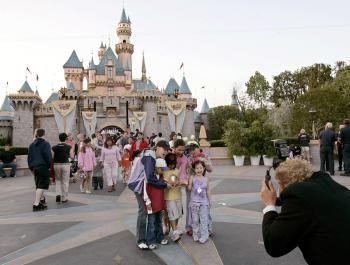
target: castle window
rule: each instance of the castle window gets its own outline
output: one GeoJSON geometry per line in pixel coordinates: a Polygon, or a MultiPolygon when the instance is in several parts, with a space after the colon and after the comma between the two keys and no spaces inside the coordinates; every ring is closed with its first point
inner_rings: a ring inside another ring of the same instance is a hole
{"type": "MultiPolygon", "coordinates": [[[[108,96],[113,96],[113,87],[108,87],[108,96]]],[[[112,100],[111,103],[112,105],[112,100]]]]}
{"type": "Polygon", "coordinates": [[[126,43],[126,40],[123,40],[123,43],[126,43]]]}
{"type": "Polygon", "coordinates": [[[107,70],[107,77],[108,79],[112,79],[113,77],[113,68],[112,67],[108,67],[107,70]]]}

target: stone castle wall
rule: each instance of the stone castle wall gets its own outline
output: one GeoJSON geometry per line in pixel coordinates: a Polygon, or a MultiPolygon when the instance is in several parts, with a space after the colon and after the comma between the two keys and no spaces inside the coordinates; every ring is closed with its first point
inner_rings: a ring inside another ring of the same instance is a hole
{"type": "Polygon", "coordinates": [[[34,120],[33,113],[28,107],[24,108],[24,110],[21,106],[20,108],[16,109],[13,124],[13,146],[25,147],[29,146],[33,139],[34,131],[34,120]]]}

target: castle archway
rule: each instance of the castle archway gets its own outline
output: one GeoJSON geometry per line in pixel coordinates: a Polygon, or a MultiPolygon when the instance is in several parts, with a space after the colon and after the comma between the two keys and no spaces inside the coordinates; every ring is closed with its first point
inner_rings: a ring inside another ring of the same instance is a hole
{"type": "Polygon", "coordinates": [[[113,121],[115,122],[104,122],[98,125],[98,126],[97,130],[101,132],[118,132],[116,131],[122,132],[126,129],[124,124],[122,122],[118,121],[113,121]]]}

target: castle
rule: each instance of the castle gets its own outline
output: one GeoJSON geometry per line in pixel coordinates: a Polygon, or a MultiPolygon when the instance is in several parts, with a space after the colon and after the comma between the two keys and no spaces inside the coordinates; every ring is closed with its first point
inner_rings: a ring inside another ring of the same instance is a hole
{"type": "Polygon", "coordinates": [[[0,112],[0,137],[11,137],[13,146],[27,146],[33,141],[33,132],[35,128],[44,128],[46,132],[46,139],[52,144],[57,142],[59,132],[64,131],[74,134],[81,133],[90,134],[86,121],[86,113],[95,119],[92,128],[90,119],[90,127],[93,131],[114,130],[125,131],[128,127],[141,129],[147,137],[154,133],[161,132],[166,136],[173,131],[181,132],[185,136],[194,135],[202,122],[207,123],[206,114],[210,108],[205,100],[201,113],[195,112],[197,101],[193,96],[184,75],[180,86],[174,78],[170,78],[165,90],[160,90],[146,75],[146,63],[143,55],[141,78],[137,79],[133,77],[132,64],[132,57],[134,50],[134,46],[131,41],[132,31],[130,19],[123,8],[122,14],[116,30],[118,42],[113,49],[102,42],[98,52],[99,61],[95,64],[93,57],[86,69],[75,51],[72,52],[67,62],[63,65],[64,75],[67,85],[56,92],[53,92],[46,102],[42,101],[38,91],[33,91],[26,80],[17,93],[6,96],[0,112]],[[73,115],[67,125],[67,117],[64,113],[64,106],[75,107],[73,115]],[[63,113],[60,117],[57,113],[57,106],[63,106],[63,113]],[[82,87],[86,78],[88,87],[82,87]],[[65,122],[64,128],[60,123],[65,122]]]}

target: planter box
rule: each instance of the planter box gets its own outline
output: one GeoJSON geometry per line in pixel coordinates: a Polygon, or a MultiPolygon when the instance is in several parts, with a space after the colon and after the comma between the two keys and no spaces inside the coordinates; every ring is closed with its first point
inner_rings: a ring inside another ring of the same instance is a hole
{"type": "Polygon", "coordinates": [[[235,165],[236,166],[243,166],[244,164],[244,160],[245,156],[238,156],[234,155],[233,157],[235,165]]]}
{"type": "Polygon", "coordinates": [[[259,155],[257,156],[250,156],[250,162],[252,166],[259,166],[260,162],[260,160],[261,156],[259,155]]]}
{"type": "Polygon", "coordinates": [[[266,166],[272,166],[273,164],[273,157],[268,157],[265,155],[263,155],[263,159],[265,167],[266,166]]]}

